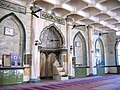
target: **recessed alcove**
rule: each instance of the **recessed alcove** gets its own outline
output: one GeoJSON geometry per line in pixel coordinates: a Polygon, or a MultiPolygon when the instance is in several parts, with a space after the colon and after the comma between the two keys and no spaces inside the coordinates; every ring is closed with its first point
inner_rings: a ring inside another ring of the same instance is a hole
{"type": "Polygon", "coordinates": [[[67,50],[68,49],[64,48],[64,44],[65,42],[64,38],[62,34],[58,28],[55,24],[52,24],[44,28],[42,32],[40,34],[40,41],[42,42],[40,46],[38,46],[38,48],[40,52],[40,68],[42,69],[40,73],[40,77],[43,78],[52,78],[53,76],[53,63],[56,61],[54,60],[58,60],[59,64],[62,66],[63,66],[63,62],[65,62],[67,51],[67,50]]]}

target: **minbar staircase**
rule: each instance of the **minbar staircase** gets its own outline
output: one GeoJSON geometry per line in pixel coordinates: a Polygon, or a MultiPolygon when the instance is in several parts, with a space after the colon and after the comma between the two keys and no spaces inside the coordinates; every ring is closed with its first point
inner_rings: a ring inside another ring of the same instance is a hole
{"type": "Polygon", "coordinates": [[[53,79],[58,80],[68,80],[68,76],[66,74],[64,67],[60,65],[58,61],[56,60],[53,65],[53,79]]]}

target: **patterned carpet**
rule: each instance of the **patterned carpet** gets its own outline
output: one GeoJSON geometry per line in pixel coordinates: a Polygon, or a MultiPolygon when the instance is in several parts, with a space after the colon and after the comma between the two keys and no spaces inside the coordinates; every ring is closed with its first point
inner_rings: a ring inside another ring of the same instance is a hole
{"type": "Polygon", "coordinates": [[[92,77],[82,78],[72,79],[64,81],[60,81],[59,82],[57,81],[51,82],[47,81],[49,82],[44,82],[44,81],[40,83],[26,83],[15,85],[0,86],[0,90],[120,90],[120,75],[105,75],[103,76],[98,76],[92,77]]]}

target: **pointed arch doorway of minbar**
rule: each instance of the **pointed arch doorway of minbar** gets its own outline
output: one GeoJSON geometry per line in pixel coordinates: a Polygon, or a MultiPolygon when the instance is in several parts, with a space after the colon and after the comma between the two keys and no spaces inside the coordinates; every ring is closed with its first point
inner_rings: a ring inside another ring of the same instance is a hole
{"type": "Polygon", "coordinates": [[[62,54],[66,51],[63,49],[64,45],[64,40],[65,42],[63,35],[60,30],[55,24],[52,24],[44,28],[40,34],[40,38],[41,44],[39,47],[40,53],[40,78],[43,79],[52,79],[53,77],[53,63],[57,60],[61,65],[62,63],[60,62],[62,62],[60,58],[61,54],[62,54]]]}

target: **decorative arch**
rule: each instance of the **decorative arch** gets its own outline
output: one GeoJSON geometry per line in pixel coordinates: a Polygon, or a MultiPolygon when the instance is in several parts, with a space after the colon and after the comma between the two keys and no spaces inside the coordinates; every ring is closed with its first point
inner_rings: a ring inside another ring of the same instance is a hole
{"type": "Polygon", "coordinates": [[[21,47],[20,55],[21,53],[21,57],[22,61],[24,57],[23,58],[26,48],[26,34],[24,26],[21,20],[12,12],[12,13],[7,14],[1,18],[0,19],[0,23],[2,23],[2,22],[10,17],[13,21],[15,24],[16,22],[16,27],[17,25],[20,31],[20,38],[22,39],[21,42],[20,49],[21,47]]]}
{"type": "Polygon", "coordinates": [[[40,34],[40,38],[39,38],[41,42],[41,46],[44,48],[62,48],[64,46],[65,42],[64,36],[63,35],[59,28],[53,23],[54,24],[51,24],[43,29],[43,30],[40,34]]]}
{"type": "Polygon", "coordinates": [[[87,66],[87,52],[85,39],[81,33],[80,31],[78,32],[77,33],[74,38],[73,41],[73,53],[76,58],[76,64],[80,64],[84,66],[87,66]]]}
{"type": "Polygon", "coordinates": [[[102,41],[99,37],[95,42],[95,48],[96,60],[96,64],[103,65],[105,65],[105,61],[104,52],[104,46],[102,41]]]}

